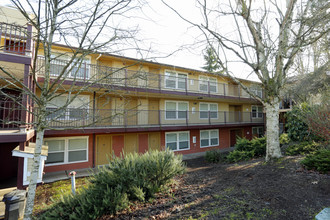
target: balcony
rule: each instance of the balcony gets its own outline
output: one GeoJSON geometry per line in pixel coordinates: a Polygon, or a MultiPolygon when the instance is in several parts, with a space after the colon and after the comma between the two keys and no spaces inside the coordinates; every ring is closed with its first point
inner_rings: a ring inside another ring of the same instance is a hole
{"type": "MultiPolygon", "coordinates": [[[[183,74],[177,76],[157,74],[141,71],[134,71],[123,68],[115,68],[104,66],[85,63],[81,63],[75,66],[74,65],[68,66],[64,75],[60,77],[68,81],[83,82],[95,83],[102,85],[106,88],[131,91],[151,93],[157,93],[183,95],[188,95],[202,97],[252,99],[250,95],[245,92],[240,86],[236,85],[221,83],[216,81],[211,81],[196,79],[191,79],[188,74],[183,77],[183,74]]],[[[56,78],[67,65],[67,61],[58,59],[51,60],[50,73],[50,77],[56,78]]],[[[45,73],[44,62],[45,62],[43,57],[38,57],[38,76],[42,79],[45,73]]],[[[257,93],[262,96],[262,92],[257,93]]]]}
{"type": "Polygon", "coordinates": [[[231,125],[254,124],[262,124],[264,123],[263,119],[264,115],[259,116],[259,118],[254,118],[253,113],[249,112],[211,111],[185,111],[151,110],[129,110],[107,109],[81,109],[69,108],[65,110],[59,110],[55,108],[48,108],[49,114],[47,117],[51,128],[76,128],[83,127],[104,128],[155,127],[187,126],[218,125],[231,125]]]}
{"type": "Polygon", "coordinates": [[[22,118],[21,106],[20,106],[16,103],[12,101],[0,101],[0,129],[3,130],[14,129],[18,129],[20,124],[22,124],[21,120],[22,118]]]}
{"type": "Polygon", "coordinates": [[[0,52],[9,53],[9,54],[18,55],[22,55],[31,56],[31,51],[32,27],[33,26],[29,25],[26,27],[13,24],[3,23],[5,22],[0,22],[0,38],[1,36],[0,52]]]}

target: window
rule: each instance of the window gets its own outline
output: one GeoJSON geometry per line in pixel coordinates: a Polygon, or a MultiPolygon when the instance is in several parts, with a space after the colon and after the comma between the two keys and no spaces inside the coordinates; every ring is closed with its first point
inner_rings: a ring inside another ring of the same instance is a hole
{"type": "Polygon", "coordinates": [[[167,132],[165,135],[166,148],[167,148],[174,151],[181,150],[186,150],[190,148],[189,143],[189,131],[185,131],[183,132],[167,132]]]}
{"type": "Polygon", "coordinates": [[[58,96],[51,100],[46,109],[49,113],[47,117],[49,119],[65,120],[69,120],[86,119],[88,116],[89,100],[89,96],[84,95],[80,95],[75,98],[68,106],[66,109],[62,107],[67,104],[66,103],[68,98],[67,97],[63,95],[64,96],[58,96]]]}
{"type": "MultiPolygon", "coordinates": [[[[68,72],[71,69],[70,73],[67,75],[72,78],[85,79],[89,79],[90,75],[90,59],[85,58],[78,60],[77,58],[72,61],[71,66],[67,67],[68,72]]],[[[71,58],[69,56],[62,54],[57,54],[55,53],[51,55],[50,75],[53,76],[58,76],[62,73],[64,68],[68,63],[71,58]]]]}
{"type": "Polygon", "coordinates": [[[73,66],[71,72],[70,76],[73,78],[88,79],[89,79],[90,69],[90,60],[85,58],[79,60],[78,59],[74,59],[72,66],[73,66]]]}
{"type": "Polygon", "coordinates": [[[165,74],[165,88],[169,88],[176,89],[185,90],[187,87],[187,74],[181,73],[172,72],[166,71],[165,74]]]}
{"type": "Polygon", "coordinates": [[[203,76],[200,76],[199,79],[199,87],[200,91],[207,92],[212,92],[216,93],[217,91],[217,79],[215,78],[203,76]]]}
{"type": "Polygon", "coordinates": [[[262,127],[253,127],[252,130],[252,135],[258,137],[258,138],[264,136],[264,128],[262,127]]]}
{"type": "Polygon", "coordinates": [[[165,119],[186,119],[187,117],[188,106],[188,102],[183,102],[169,101],[165,101],[165,119]]]}
{"type": "Polygon", "coordinates": [[[89,160],[87,159],[88,153],[88,137],[70,137],[68,138],[55,138],[45,139],[44,142],[48,147],[48,156],[46,162],[46,164],[59,164],[68,163],[83,162],[89,160]]]}
{"type": "Polygon", "coordinates": [[[205,147],[218,146],[219,144],[219,130],[217,129],[213,130],[201,130],[200,133],[200,147],[205,147]]]}
{"type": "Polygon", "coordinates": [[[252,118],[263,118],[263,107],[261,106],[252,106],[252,118]]]}
{"type": "Polygon", "coordinates": [[[200,103],[200,119],[209,119],[207,118],[217,119],[218,117],[218,104],[210,103],[200,103]]]}
{"type": "Polygon", "coordinates": [[[250,88],[251,92],[255,94],[257,96],[262,98],[263,94],[262,89],[258,87],[252,87],[254,88],[250,88]]]}

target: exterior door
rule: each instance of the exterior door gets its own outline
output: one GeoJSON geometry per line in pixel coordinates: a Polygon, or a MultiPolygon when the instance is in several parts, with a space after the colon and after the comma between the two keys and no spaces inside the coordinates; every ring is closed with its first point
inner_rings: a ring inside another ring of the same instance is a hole
{"type": "Polygon", "coordinates": [[[96,165],[103,165],[108,163],[108,157],[110,160],[112,151],[111,146],[111,135],[97,135],[96,138],[96,165]]]}
{"type": "Polygon", "coordinates": [[[242,137],[243,135],[243,130],[241,129],[233,129],[235,130],[230,130],[230,146],[233,147],[236,145],[237,137],[242,137]]]}
{"type": "Polygon", "coordinates": [[[160,147],[160,132],[151,132],[153,133],[149,133],[149,150],[161,150],[160,147]]]}

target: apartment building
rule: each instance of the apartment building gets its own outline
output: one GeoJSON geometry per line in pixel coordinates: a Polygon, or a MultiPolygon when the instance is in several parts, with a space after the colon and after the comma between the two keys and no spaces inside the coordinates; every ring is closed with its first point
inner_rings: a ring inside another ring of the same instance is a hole
{"type": "MultiPolygon", "coordinates": [[[[126,153],[135,152],[143,153],[149,150],[162,150],[168,148],[178,154],[193,154],[215,149],[224,149],[235,145],[237,136],[249,138],[262,135],[264,128],[264,116],[262,106],[229,78],[225,76],[182,67],[147,61],[105,53],[97,53],[86,56],[79,64],[71,65],[66,74],[58,96],[47,105],[49,127],[45,132],[44,144],[48,147],[48,155],[45,164],[44,173],[92,167],[106,164],[113,155],[120,156],[122,152],[126,153]],[[65,93],[71,88],[82,88],[89,84],[88,89],[80,93],[65,109],[61,109],[71,93],[65,93]]],[[[6,92],[22,99],[22,105],[30,111],[23,110],[10,99],[2,97],[0,101],[0,136],[0,159],[2,167],[9,167],[0,173],[1,178],[17,177],[18,185],[23,185],[24,165],[23,158],[12,157],[12,150],[17,147],[22,151],[35,142],[35,132],[29,122],[35,120],[30,112],[37,111],[38,107],[28,97],[10,86],[6,86],[6,92]],[[8,124],[10,120],[23,123],[8,124]]],[[[32,30],[30,26],[23,24],[0,23],[0,32],[1,38],[0,65],[9,66],[16,75],[22,78],[22,82],[39,96],[41,91],[35,87],[35,83],[29,73],[29,69],[32,59],[33,43],[29,34],[32,30]]],[[[37,60],[38,74],[35,80],[42,85],[47,75],[55,79],[69,60],[71,49],[64,45],[54,45],[50,73],[45,72],[42,46],[37,60]]],[[[258,83],[245,80],[240,81],[261,97],[263,92],[258,88],[258,83]]]]}

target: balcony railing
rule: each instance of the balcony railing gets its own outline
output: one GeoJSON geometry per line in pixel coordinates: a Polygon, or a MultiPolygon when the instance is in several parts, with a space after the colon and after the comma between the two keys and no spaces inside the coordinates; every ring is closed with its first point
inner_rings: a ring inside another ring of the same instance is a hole
{"type": "Polygon", "coordinates": [[[21,123],[22,125],[21,117],[22,119],[22,115],[21,107],[16,103],[12,101],[0,101],[0,129],[9,129],[18,128],[21,123]]]}
{"type": "MultiPolygon", "coordinates": [[[[239,86],[235,85],[203,80],[189,78],[189,74],[187,77],[176,77],[159,74],[157,74],[141,71],[135,71],[104,66],[85,63],[73,66],[68,66],[61,79],[89,82],[95,82],[109,86],[113,86],[118,89],[133,90],[144,92],[170,93],[177,93],[177,92],[188,95],[207,96],[226,96],[233,97],[252,98],[249,94],[239,86]]],[[[51,61],[50,72],[50,77],[57,77],[68,63],[64,60],[55,59],[51,61]]],[[[45,73],[44,62],[45,62],[43,57],[39,57],[38,62],[39,76],[43,76],[45,73]]]]}
{"type": "Polygon", "coordinates": [[[129,110],[107,109],[81,109],[69,108],[65,110],[60,110],[53,108],[48,108],[49,113],[47,117],[50,127],[54,127],[59,128],[64,127],[142,127],[177,126],[211,125],[241,124],[263,123],[263,117],[259,118],[253,118],[251,112],[241,112],[219,111],[177,111],[155,110],[129,110]]]}
{"type": "Polygon", "coordinates": [[[31,24],[27,26],[22,26],[0,22],[0,36],[1,38],[0,51],[8,53],[11,53],[23,55],[28,55],[31,51],[32,28],[31,24]]]}

